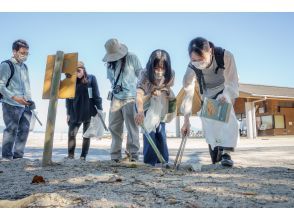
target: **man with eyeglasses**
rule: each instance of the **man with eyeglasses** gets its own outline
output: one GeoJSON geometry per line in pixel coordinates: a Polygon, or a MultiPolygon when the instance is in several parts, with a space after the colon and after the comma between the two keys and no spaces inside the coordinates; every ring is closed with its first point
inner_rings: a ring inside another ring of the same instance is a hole
{"type": "Polygon", "coordinates": [[[32,116],[31,110],[33,109],[35,105],[31,98],[31,93],[28,69],[25,63],[29,54],[29,44],[24,40],[15,40],[12,46],[13,55],[11,59],[3,61],[0,66],[0,96],[2,104],[3,115],[3,119],[6,127],[3,133],[2,150],[2,160],[9,160],[22,158],[24,154],[24,150],[27,140],[29,132],[31,116],[32,116]]]}

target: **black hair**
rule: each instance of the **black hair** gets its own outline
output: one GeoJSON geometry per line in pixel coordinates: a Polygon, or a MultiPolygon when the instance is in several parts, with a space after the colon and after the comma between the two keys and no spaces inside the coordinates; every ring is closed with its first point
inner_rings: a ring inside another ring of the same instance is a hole
{"type": "Polygon", "coordinates": [[[194,39],[189,43],[189,45],[188,50],[190,57],[192,52],[193,52],[199,55],[199,56],[203,56],[203,52],[208,52],[211,47],[213,51],[214,49],[214,44],[211,42],[202,37],[198,37],[194,39]]]}
{"type": "Polygon", "coordinates": [[[149,80],[151,83],[155,84],[155,75],[154,77],[155,72],[154,68],[157,67],[160,62],[164,62],[163,63],[165,69],[165,73],[164,75],[165,79],[164,83],[166,84],[171,80],[172,76],[171,62],[169,54],[164,50],[158,49],[152,52],[146,65],[146,68],[149,80]]]}
{"type": "Polygon", "coordinates": [[[29,45],[28,44],[25,40],[19,39],[15,41],[14,41],[12,45],[12,50],[19,51],[20,48],[24,48],[29,49],[29,45]]]}
{"type": "MultiPolygon", "coordinates": [[[[111,62],[109,62],[107,63],[107,67],[115,71],[116,65],[119,60],[111,62]]],[[[122,63],[121,64],[121,68],[120,72],[123,72],[125,67],[126,61],[126,59],[127,55],[124,56],[124,57],[120,59],[122,63]]]]}

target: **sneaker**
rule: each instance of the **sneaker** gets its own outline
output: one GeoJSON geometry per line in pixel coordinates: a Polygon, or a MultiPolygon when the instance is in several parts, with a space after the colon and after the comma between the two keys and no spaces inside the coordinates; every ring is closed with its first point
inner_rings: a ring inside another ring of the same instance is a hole
{"type": "Polygon", "coordinates": [[[234,163],[233,160],[232,160],[230,155],[226,153],[224,153],[221,158],[221,164],[224,166],[228,167],[232,167],[234,163]]]}
{"type": "Polygon", "coordinates": [[[121,161],[118,159],[111,159],[112,162],[119,163],[121,161]]]}
{"type": "Polygon", "coordinates": [[[68,156],[63,159],[74,159],[74,156],[72,155],[68,155],[68,156]]]}
{"type": "Polygon", "coordinates": [[[14,160],[11,158],[2,157],[0,161],[3,162],[8,162],[14,160]]]}

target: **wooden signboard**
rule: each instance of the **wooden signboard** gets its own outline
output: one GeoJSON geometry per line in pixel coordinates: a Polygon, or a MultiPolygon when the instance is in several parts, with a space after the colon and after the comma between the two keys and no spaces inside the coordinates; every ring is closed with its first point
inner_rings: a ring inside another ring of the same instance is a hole
{"type": "MultiPolygon", "coordinates": [[[[69,75],[71,76],[66,78],[62,80],[61,79],[58,95],[58,99],[74,98],[75,96],[76,82],[77,77],[76,73],[78,60],[78,53],[68,53],[70,54],[65,54],[64,57],[62,69],[62,73],[64,73],[69,75]]],[[[50,99],[50,91],[52,84],[52,79],[54,67],[55,63],[56,55],[49,55],[47,58],[46,70],[43,88],[43,99],[50,99]]]]}
{"type": "Polygon", "coordinates": [[[45,138],[43,155],[42,166],[48,166],[53,164],[52,159],[52,155],[54,135],[56,117],[58,100],[60,98],[75,98],[75,91],[77,74],[76,74],[78,58],[78,54],[76,53],[66,54],[62,51],[57,51],[55,56],[48,56],[47,60],[46,71],[43,90],[43,99],[49,99],[49,102],[47,120],[45,138]],[[61,77],[62,73],[68,74],[70,76],[61,81],[61,77]]]}
{"type": "MultiPolygon", "coordinates": [[[[198,81],[195,81],[194,92],[194,94],[192,104],[192,116],[196,116],[198,111],[201,109],[201,98],[199,92],[199,86],[197,82],[198,81]]],[[[183,88],[182,88],[178,94],[176,98],[177,102],[176,104],[177,106],[177,116],[181,116],[183,115],[180,111],[183,100],[185,96],[185,92],[183,88]]]]}

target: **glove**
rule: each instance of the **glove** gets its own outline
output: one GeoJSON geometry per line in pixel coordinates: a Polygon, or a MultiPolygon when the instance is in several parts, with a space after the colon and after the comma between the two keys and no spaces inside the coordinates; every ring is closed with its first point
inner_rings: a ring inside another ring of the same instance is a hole
{"type": "Polygon", "coordinates": [[[31,104],[28,105],[29,110],[31,110],[31,111],[36,109],[36,106],[34,101],[30,100],[26,101],[31,104]]]}
{"type": "Polygon", "coordinates": [[[217,96],[216,100],[223,104],[226,103],[228,103],[228,101],[225,95],[221,94],[217,96]]]}

